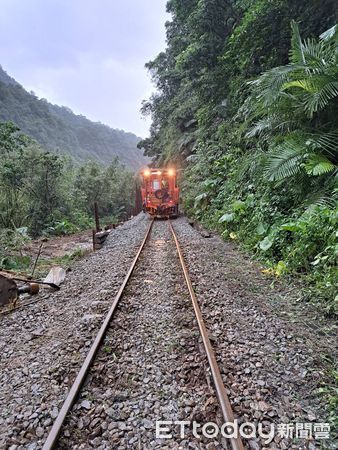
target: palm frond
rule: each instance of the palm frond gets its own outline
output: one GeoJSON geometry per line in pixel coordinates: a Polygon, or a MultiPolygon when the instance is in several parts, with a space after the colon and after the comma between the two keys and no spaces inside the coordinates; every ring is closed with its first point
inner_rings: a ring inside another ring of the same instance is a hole
{"type": "Polygon", "coordinates": [[[297,23],[292,22],[292,46],[289,64],[281,67],[276,67],[264,73],[256,80],[251,83],[252,93],[246,106],[246,120],[250,120],[252,125],[245,134],[247,138],[258,137],[260,142],[269,140],[273,151],[268,154],[263,170],[266,177],[277,185],[282,184],[293,176],[294,192],[299,191],[300,197],[304,198],[305,193],[318,188],[316,182],[323,184],[332,179],[337,172],[338,150],[338,132],[335,128],[334,116],[337,112],[338,82],[337,45],[332,40],[333,36],[338,36],[336,27],[323,35],[321,40],[308,39],[302,42],[297,23]],[[329,127],[334,130],[322,132],[329,127]],[[308,130],[316,130],[311,135],[308,130]]]}
{"type": "MultiPolygon", "coordinates": [[[[252,96],[263,103],[264,106],[268,106],[274,103],[281,94],[282,86],[289,81],[289,76],[295,71],[296,67],[292,65],[285,65],[287,66],[276,67],[262,74],[257,80],[251,81],[248,83],[253,87],[253,91],[252,96]]],[[[297,66],[297,71],[304,68],[301,66],[297,66]]]]}
{"type": "Polygon", "coordinates": [[[310,135],[306,143],[309,148],[314,151],[318,150],[322,153],[329,155],[333,158],[337,160],[338,158],[338,129],[337,131],[333,131],[325,133],[319,133],[310,135]]]}
{"type": "Polygon", "coordinates": [[[298,25],[296,21],[291,20],[292,36],[291,43],[290,58],[291,62],[295,64],[304,64],[305,66],[305,60],[303,44],[301,38],[298,25]]]}
{"type": "Polygon", "coordinates": [[[328,30],[320,36],[321,40],[317,41],[312,38],[302,41],[300,34],[298,24],[292,20],[291,24],[292,30],[292,37],[290,55],[291,64],[303,65],[307,73],[312,69],[317,70],[325,70],[329,64],[336,64],[336,59],[337,55],[334,46],[328,45],[328,41],[338,37],[337,25],[328,30]]]}
{"type": "Polygon", "coordinates": [[[259,136],[262,136],[270,131],[273,131],[281,133],[290,133],[297,125],[297,121],[289,117],[285,117],[276,114],[272,114],[262,118],[253,124],[253,126],[249,129],[245,135],[246,138],[251,138],[259,136]]]}
{"type": "Polygon", "coordinates": [[[245,135],[246,138],[252,138],[258,136],[259,136],[265,131],[271,129],[273,123],[275,118],[272,116],[268,116],[261,119],[254,124],[245,135]]]}
{"type": "Polygon", "coordinates": [[[313,153],[307,156],[306,161],[304,164],[304,167],[308,175],[319,176],[332,172],[336,169],[336,165],[332,162],[326,157],[322,155],[313,153]]]}
{"type": "Polygon", "coordinates": [[[303,102],[305,112],[307,113],[308,117],[312,118],[314,114],[319,111],[324,109],[328,105],[330,101],[337,97],[338,97],[338,81],[329,81],[318,90],[310,93],[305,94],[303,102]]]}
{"type": "Polygon", "coordinates": [[[286,141],[284,143],[276,147],[269,156],[264,171],[266,177],[271,181],[279,181],[293,176],[302,171],[301,163],[303,162],[306,151],[304,147],[294,142],[286,141]]]}
{"type": "Polygon", "coordinates": [[[323,41],[329,41],[334,38],[338,38],[338,24],[335,25],[321,34],[320,37],[323,41]]]}
{"type": "Polygon", "coordinates": [[[331,208],[336,208],[338,200],[338,189],[335,189],[333,184],[330,179],[329,182],[324,184],[319,188],[314,190],[304,199],[303,204],[309,209],[310,209],[316,206],[325,206],[331,208]]]}
{"type": "Polygon", "coordinates": [[[323,41],[316,42],[314,39],[309,39],[303,43],[303,51],[305,63],[307,67],[306,73],[326,73],[328,67],[332,66],[336,66],[336,54],[335,50],[333,46],[327,44],[327,42],[323,41]]]}

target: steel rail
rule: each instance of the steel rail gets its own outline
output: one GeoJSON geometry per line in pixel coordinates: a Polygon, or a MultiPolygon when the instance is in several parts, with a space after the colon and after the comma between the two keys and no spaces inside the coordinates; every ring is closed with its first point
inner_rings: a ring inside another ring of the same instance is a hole
{"type": "Polygon", "coordinates": [[[149,236],[154,220],[152,220],[147,230],[146,234],[132,263],[127,274],[126,275],[100,329],[72,386],[55,421],[43,446],[43,450],[50,450],[54,448],[57,443],[61,430],[67,416],[71,409],[86,378],[88,372],[94,360],[96,354],[105,335],[117,306],[127,284],[133,272],[138,259],[149,236]]]}
{"type": "MultiPolygon", "coordinates": [[[[206,327],[204,323],[201,311],[195,294],[189,274],[177,236],[170,220],[169,222],[169,226],[174,239],[187,286],[189,291],[202,339],[207,356],[219,402],[222,412],[223,417],[226,423],[234,423],[234,414],[228,397],[216,359],[215,354],[210,341],[206,327]]],[[[239,436],[236,438],[231,438],[230,441],[233,450],[244,450],[244,446],[239,436]]]]}

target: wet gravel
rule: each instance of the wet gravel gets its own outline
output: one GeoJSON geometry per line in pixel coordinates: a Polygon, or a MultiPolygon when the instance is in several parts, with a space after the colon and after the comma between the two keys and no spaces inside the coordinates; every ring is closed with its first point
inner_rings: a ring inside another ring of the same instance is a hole
{"type": "MultiPolygon", "coordinates": [[[[327,422],[327,415],[314,392],[323,379],[323,368],[318,362],[317,357],[320,351],[334,352],[336,344],[334,336],[328,339],[324,336],[314,336],[312,331],[280,318],[275,310],[282,306],[288,291],[286,286],[281,285],[276,287],[262,273],[259,266],[237,250],[231,243],[226,243],[217,236],[212,236],[189,225],[186,219],[181,217],[173,223],[179,239],[201,307],[204,319],[211,335],[224,382],[227,386],[233,408],[239,420],[256,424],[261,423],[268,431],[274,423],[276,431],[279,424],[293,424],[297,422],[311,424],[327,422]]],[[[249,439],[247,443],[251,449],[319,449],[322,441],[325,448],[335,448],[333,443],[329,441],[299,439],[295,441],[277,435],[269,445],[265,445],[262,439],[249,439]]]]}
{"type": "Polygon", "coordinates": [[[173,437],[167,444],[167,439],[156,439],[156,421],[197,421],[201,423],[217,420],[217,401],[206,377],[207,364],[203,354],[200,350],[201,342],[191,303],[180,268],[175,246],[167,222],[156,222],[148,242],[112,322],[110,330],[88,378],[87,386],[83,391],[65,428],[63,437],[60,444],[61,448],[83,449],[88,448],[106,449],[145,448],[149,449],[170,448],[220,448],[218,441],[196,439],[190,432],[182,439],[176,425],[172,424],[173,437]]]}
{"type": "Polygon", "coordinates": [[[57,414],[64,398],[82,363],[112,299],[116,294],[149,225],[149,218],[140,215],[112,232],[103,249],[75,263],[60,292],[40,294],[41,301],[11,314],[0,318],[0,372],[1,378],[0,401],[0,449],[26,449],[33,450],[42,447],[46,434],[57,414]]]}
{"type": "MultiPolygon", "coordinates": [[[[63,431],[60,448],[84,449],[88,448],[109,449],[204,448],[211,450],[225,446],[224,441],[196,439],[191,433],[182,439],[177,429],[170,440],[155,439],[155,420],[221,421],[190,301],[173,243],[166,222],[156,222],[149,242],[118,309],[95,365],[63,431]]],[[[185,217],[172,221],[181,244],[232,404],[240,423],[246,421],[263,424],[267,431],[274,424],[297,422],[316,423],[325,421],[325,413],[312,393],[324,376],[316,358],[321,345],[309,338],[309,333],[277,315],[273,308],[286,293],[286,288],[274,289],[260,271],[259,266],[216,236],[210,238],[190,226],[185,217]]],[[[75,263],[60,292],[43,294],[39,302],[1,318],[0,337],[0,449],[40,449],[85,356],[144,236],[150,220],[142,214],[112,232],[103,249],[75,263]]],[[[314,441],[292,441],[276,436],[272,443],[266,445],[262,439],[248,438],[245,445],[250,449],[313,449],[319,447],[314,441]]],[[[326,345],[333,347],[334,340],[326,345]]]]}

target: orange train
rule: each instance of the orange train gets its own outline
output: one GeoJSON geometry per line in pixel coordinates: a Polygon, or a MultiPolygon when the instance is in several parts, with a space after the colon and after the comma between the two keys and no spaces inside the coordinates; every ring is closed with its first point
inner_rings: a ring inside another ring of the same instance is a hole
{"type": "Polygon", "coordinates": [[[179,189],[177,185],[177,180],[176,171],[171,168],[166,169],[146,169],[142,171],[142,184],[141,188],[142,204],[143,211],[149,213],[152,217],[163,218],[175,217],[178,215],[179,201],[179,189]]]}

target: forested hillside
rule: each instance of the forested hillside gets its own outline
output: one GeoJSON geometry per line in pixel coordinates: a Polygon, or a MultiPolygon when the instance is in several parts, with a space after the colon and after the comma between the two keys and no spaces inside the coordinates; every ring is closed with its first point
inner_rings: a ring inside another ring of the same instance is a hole
{"type": "Polygon", "coordinates": [[[51,151],[70,155],[77,161],[85,161],[90,159],[109,164],[114,157],[118,156],[121,162],[131,169],[137,169],[148,161],[136,147],[140,139],[132,133],[114,129],[100,123],[90,121],[84,116],[74,114],[69,108],[50,104],[44,99],[40,99],[28,92],[17,82],[6,74],[0,66],[0,121],[12,121],[17,124],[22,131],[36,140],[45,148],[51,151]]]}
{"type": "Polygon", "coordinates": [[[288,0],[170,0],[166,5],[173,18],[167,24],[167,48],[147,65],[158,91],[142,105],[144,114],[151,114],[153,121],[150,137],[142,142],[147,154],[162,164],[170,160],[184,168],[183,187],[185,210],[208,226],[221,232],[226,239],[232,239],[264,261],[271,276],[295,274],[307,277],[311,301],[320,302],[322,309],[331,314],[338,311],[336,292],[337,222],[338,104],[338,57],[337,0],[301,0],[296,2],[288,0]]]}
{"type": "Polygon", "coordinates": [[[14,123],[0,123],[0,268],[15,269],[28,268],[32,261],[21,255],[21,250],[24,243],[32,237],[71,234],[83,229],[94,228],[93,203],[98,202],[100,215],[107,224],[129,217],[133,210],[135,195],[135,185],[134,174],[121,165],[116,157],[106,166],[94,161],[79,164],[75,164],[72,158],[48,152],[33,139],[21,133],[14,123]]]}

